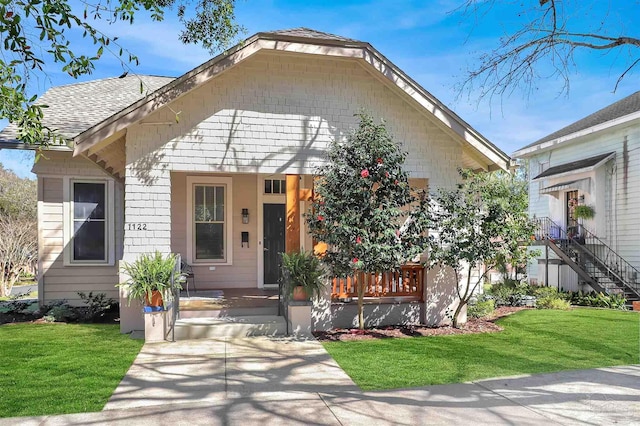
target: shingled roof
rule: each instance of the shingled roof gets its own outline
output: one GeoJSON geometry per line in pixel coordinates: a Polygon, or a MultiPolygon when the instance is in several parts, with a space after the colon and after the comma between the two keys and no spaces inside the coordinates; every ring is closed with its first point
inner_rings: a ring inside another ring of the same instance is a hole
{"type": "Polygon", "coordinates": [[[543,143],[557,139],[589,128],[640,111],[640,91],[633,94],[618,101],[590,115],[567,126],[539,140],[520,149],[519,151],[527,149],[543,143]]]}
{"type": "MultiPolygon", "coordinates": [[[[37,100],[36,104],[49,106],[44,112],[43,124],[57,130],[65,137],[72,138],[125,108],[150,93],[171,82],[175,78],[143,75],[129,75],[122,78],[114,77],[85,82],[53,87],[48,90],[37,100]]],[[[17,143],[17,126],[10,124],[0,132],[0,144],[8,142],[17,143]]]]}
{"type": "Polygon", "coordinates": [[[271,34],[281,36],[287,36],[299,38],[309,38],[323,40],[332,40],[346,42],[360,42],[357,40],[347,38],[337,35],[319,31],[304,27],[299,27],[297,28],[280,30],[268,31],[261,34],[271,34]]]}

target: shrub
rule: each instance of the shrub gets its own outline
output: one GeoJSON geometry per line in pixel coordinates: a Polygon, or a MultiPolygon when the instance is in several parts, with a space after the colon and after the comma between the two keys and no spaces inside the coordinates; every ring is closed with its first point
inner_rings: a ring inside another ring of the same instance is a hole
{"type": "Polygon", "coordinates": [[[556,296],[548,296],[537,299],[536,307],[539,309],[546,309],[567,310],[570,308],[570,302],[560,297],[556,296]]]}
{"type": "Polygon", "coordinates": [[[570,300],[570,294],[559,290],[557,288],[548,286],[537,286],[532,288],[531,294],[539,299],[542,298],[552,297],[559,298],[565,300],[570,300]]]}
{"type": "Polygon", "coordinates": [[[531,293],[531,287],[527,284],[523,282],[508,279],[501,283],[493,284],[487,293],[493,296],[495,300],[495,306],[520,306],[522,297],[531,293]]]}
{"type": "Polygon", "coordinates": [[[613,309],[626,310],[626,300],[623,295],[617,294],[609,294],[592,292],[587,293],[579,292],[574,292],[569,294],[570,301],[574,305],[580,306],[597,307],[613,309]]]}
{"type": "Polygon", "coordinates": [[[59,300],[47,305],[43,305],[40,310],[43,316],[46,321],[54,322],[65,322],[74,321],[78,319],[77,311],[67,304],[66,300],[59,300]]]}
{"type": "Polygon", "coordinates": [[[470,301],[467,312],[468,316],[472,318],[480,318],[489,315],[494,312],[495,308],[495,301],[492,299],[484,298],[480,298],[473,303],[470,301]]]}
{"type": "Polygon", "coordinates": [[[111,298],[107,298],[105,293],[99,293],[94,296],[91,291],[88,295],[83,292],[78,292],[79,296],[87,306],[85,308],[77,309],[77,313],[80,321],[95,321],[104,317],[106,313],[110,312],[117,306],[117,302],[111,298]]]}

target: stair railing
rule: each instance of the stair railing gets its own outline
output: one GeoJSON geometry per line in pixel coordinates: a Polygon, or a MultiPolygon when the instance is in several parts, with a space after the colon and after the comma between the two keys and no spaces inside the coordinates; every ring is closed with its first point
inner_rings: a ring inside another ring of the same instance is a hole
{"type": "Polygon", "coordinates": [[[580,252],[587,255],[587,257],[597,262],[596,268],[610,279],[616,280],[635,293],[640,297],[640,283],[637,281],[640,276],[640,272],[595,235],[580,225],[580,234],[568,233],[560,226],[547,217],[543,217],[535,219],[538,224],[534,237],[537,240],[543,240],[547,239],[556,243],[564,251],[570,248],[575,252],[580,252]]]}
{"type": "Polygon", "coordinates": [[[181,260],[181,256],[179,253],[175,255],[175,265],[170,278],[170,287],[169,291],[171,295],[169,322],[165,336],[165,340],[169,340],[169,335],[171,335],[170,341],[175,342],[175,324],[179,316],[180,296],[180,292],[184,278],[181,268],[182,263],[181,260]]]}

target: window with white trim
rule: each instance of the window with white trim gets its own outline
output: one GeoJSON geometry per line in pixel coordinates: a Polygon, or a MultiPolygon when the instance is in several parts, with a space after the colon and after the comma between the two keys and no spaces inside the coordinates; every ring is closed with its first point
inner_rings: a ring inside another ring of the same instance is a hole
{"type": "Polygon", "coordinates": [[[201,185],[194,185],[194,245],[195,260],[225,260],[225,186],[201,185]]]}
{"type": "Polygon", "coordinates": [[[231,178],[219,177],[187,177],[188,187],[188,222],[187,261],[199,264],[213,263],[218,264],[231,264],[232,243],[231,238],[231,178]]]}
{"type": "Polygon", "coordinates": [[[64,260],[66,265],[99,265],[112,264],[114,260],[115,241],[114,236],[114,185],[112,181],[102,180],[84,180],[65,178],[65,193],[64,198],[66,206],[64,210],[65,222],[64,234],[65,238],[65,253],[64,260]]]}

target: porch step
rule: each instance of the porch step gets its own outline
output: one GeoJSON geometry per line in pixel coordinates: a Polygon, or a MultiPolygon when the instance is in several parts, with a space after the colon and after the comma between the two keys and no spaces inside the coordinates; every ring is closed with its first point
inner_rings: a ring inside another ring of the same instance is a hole
{"type": "Polygon", "coordinates": [[[215,318],[232,317],[255,316],[277,316],[278,312],[278,306],[246,308],[232,308],[212,309],[200,308],[202,309],[197,309],[181,306],[179,315],[180,319],[195,318],[215,318]]]}
{"type": "Polygon", "coordinates": [[[258,336],[282,336],[286,335],[286,323],[284,317],[273,315],[253,315],[249,316],[220,317],[216,318],[185,318],[177,320],[175,326],[175,340],[191,340],[196,339],[230,337],[228,338],[258,336]]]}

